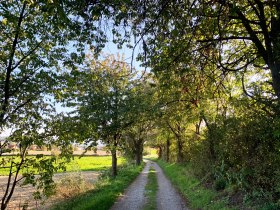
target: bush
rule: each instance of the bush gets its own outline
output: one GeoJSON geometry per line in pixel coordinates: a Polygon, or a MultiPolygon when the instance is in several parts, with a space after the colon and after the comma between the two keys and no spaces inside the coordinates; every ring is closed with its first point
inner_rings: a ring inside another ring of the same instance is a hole
{"type": "Polygon", "coordinates": [[[224,178],[220,178],[216,180],[214,184],[214,186],[217,191],[224,190],[226,187],[227,183],[225,179],[224,178]]]}

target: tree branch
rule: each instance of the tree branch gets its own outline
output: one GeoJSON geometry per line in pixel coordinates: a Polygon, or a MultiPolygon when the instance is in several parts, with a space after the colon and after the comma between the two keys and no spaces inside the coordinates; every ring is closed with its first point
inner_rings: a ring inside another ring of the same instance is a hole
{"type": "Polygon", "coordinates": [[[14,39],[13,42],[11,52],[9,59],[8,65],[6,70],[6,74],[4,90],[4,100],[1,108],[0,121],[0,126],[2,126],[5,113],[6,113],[9,102],[10,94],[10,80],[11,74],[13,70],[12,66],[16,49],[16,45],[17,47],[20,31],[20,30],[24,15],[24,13],[27,3],[28,2],[24,1],[23,6],[21,10],[20,17],[19,17],[17,26],[14,39]]]}

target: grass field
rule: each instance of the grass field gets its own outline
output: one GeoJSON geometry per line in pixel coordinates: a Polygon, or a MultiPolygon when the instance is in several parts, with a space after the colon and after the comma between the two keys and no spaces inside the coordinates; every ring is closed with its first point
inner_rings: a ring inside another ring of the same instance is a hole
{"type": "MultiPolygon", "coordinates": [[[[85,156],[80,158],[76,156],[75,156],[73,160],[72,160],[68,163],[66,163],[66,171],[101,171],[109,169],[111,166],[111,156],[85,156]]],[[[9,168],[2,167],[5,166],[9,166],[12,158],[13,158],[13,161],[18,162],[19,162],[19,157],[8,156],[0,158],[0,162],[6,162],[5,164],[1,164],[0,171],[0,175],[8,175],[9,173],[9,168]]],[[[123,165],[121,164],[125,163],[125,159],[121,157],[119,158],[118,159],[118,165],[123,165]]],[[[29,156],[26,158],[35,158],[35,156],[29,156]]],[[[50,158],[47,155],[46,158],[50,158]]]]}
{"type": "MultiPolygon", "coordinates": [[[[77,169],[83,171],[101,171],[109,169],[111,166],[111,156],[86,156],[79,158],[80,157],[75,157],[73,161],[66,165],[67,171],[73,171],[77,169]]],[[[125,163],[125,159],[123,157],[119,157],[118,160],[118,165],[121,165],[125,163]]]]}

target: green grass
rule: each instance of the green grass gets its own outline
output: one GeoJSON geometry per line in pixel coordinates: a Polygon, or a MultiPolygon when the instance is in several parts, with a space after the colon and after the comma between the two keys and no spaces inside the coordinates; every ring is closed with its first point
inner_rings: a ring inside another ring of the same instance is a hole
{"type": "Polygon", "coordinates": [[[145,205],[144,210],[153,210],[157,209],[156,200],[156,196],[158,188],[157,178],[156,175],[156,171],[152,168],[150,168],[148,176],[148,180],[147,184],[145,188],[145,195],[147,199],[147,203],[145,205]]]}
{"type": "Polygon", "coordinates": [[[129,165],[131,166],[125,166],[119,169],[119,173],[115,178],[111,178],[107,175],[102,177],[95,185],[95,189],[87,192],[69,200],[60,203],[56,205],[51,209],[56,210],[62,210],[66,209],[77,210],[106,210],[110,208],[118,197],[129,185],[137,176],[141,171],[143,169],[143,165],[139,166],[129,165]]]}
{"type": "MultiPolygon", "coordinates": [[[[67,171],[72,171],[76,169],[77,168],[82,171],[100,171],[107,170],[111,168],[111,156],[86,156],[79,158],[80,157],[75,157],[73,161],[72,161],[68,164],[66,166],[67,171]]],[[[118,160],[118,165],[121,165],[125,163],[125,158],[121,157],[119,157],[118,160]]]]}
{"type": "MultiPolygon", "coordinates": [[[[76,155],[73,160],[70,161],[72,162],[66,163],[66,171],[75,171],[79,170],[84,171],[101,171],[110,169],[111,165],[111,156],[84,156],[80,158],[76,155]]],[[[0,171],[0,175],[8,175],[9,173],[9,168],[4,168],[3,166],[9,166],[10,164],[11,159],[13,158],[15,162],[19,162],[21,158],[14,156],[6,156],[8,157],[4,157],[0,158],[0,161],[5,161],[7,162],[3,165],[1,163],[0,171]]],[[[119,156],[118,161],[118,165],[121,165],[125,163],[125,159],[119,156]]],[[[35,156],[27,156],[27,158],[35,158],[35,156]]],[[[44,157],[49,159],[49,156],[44,157]]],[[[58,162],[60,161],[59,159],[58,162]]]]}
{"type": "Polygon", "coordinates": [[[192,209],[197,209],[218,210],[216,209],[223,210],[227,210],[234,209],[227,206],[227,199],[222,196],[219,196],[219,193],[213,190],[207,189],[201,185],[199,180],[191,173],[191,169],[189,165],[185,166],[175,164],[171,164],[158,160],[158,164],[160,165],[164,172],[166,176],[170,179],[173,184],[182,194],[186,198],[188,202],[188,206],[192,209]]]}

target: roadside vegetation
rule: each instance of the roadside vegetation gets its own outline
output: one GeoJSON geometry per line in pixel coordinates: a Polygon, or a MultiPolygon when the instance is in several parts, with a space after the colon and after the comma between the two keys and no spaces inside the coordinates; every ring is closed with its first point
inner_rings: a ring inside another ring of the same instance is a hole
{"type": "Polygon", "coordinates": [[[92,209],[99,210],[107,210],[113,205],[116,200],[124,191],[129,185],[137,176],[143,170],[144,164],[137,166],[132,164],[128,165],[121,166],[117,176],[113,178],[110,176],[110,172],[103,173],[98,181],[94,185],[94,189],[87,192],[83,194],[78,195],[72,198],[65,201],[59,203],[52,208],[54,210],[62,210],[66,209],[79,210],[88,210],[92,209]]]}
{"type": "Polygon", "coordinates": [[[184,164],[168,163],[162,160],[157,160],[157,162],[163,170],[165,174],[179,191],[187,201],[188,206],[192,209],[210,209],[214,210],[219,209],[229,210],[248,209],[271,210],[276,210],[279,208],[276,206],[268,203],[264,203],[256,202],[255,198],[250,198],[249,195],[247,200],[242,199],[247,196],[245,191],[242,192],[237,188],[233,185],[226,185],[226,181],[213,181],[213,178],[210,177],[211,173],[207,173],[204,177],[200,177],[195,174],[196,166],[189,164],[184,164]]]}
{"type": "Polygon", "coordinates": [[[192,209],[210,209],[214,210],[221,209],[236,209],[234,208],[230,208],[228,204],[228,198],[226,195],[224,196],[220,193],[216,191],[212,188],[206,188],[202,180],[201,180],[194,175],[192,167],[189,165],[180,165],[172,163],[167,163],[159,159],[157,162],[163,170],[165,174],[170,180],[174,186],[178,189],[187,201],[188,206],[192,209]]]}

